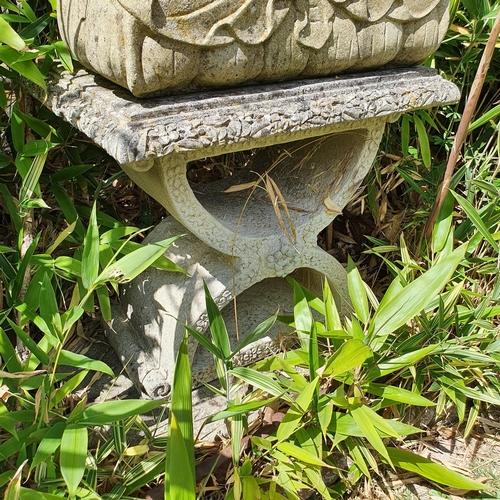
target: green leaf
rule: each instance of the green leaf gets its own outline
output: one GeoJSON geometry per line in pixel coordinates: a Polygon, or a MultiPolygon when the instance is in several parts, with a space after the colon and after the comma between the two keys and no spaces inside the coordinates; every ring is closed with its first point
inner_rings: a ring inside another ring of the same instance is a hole
{"type": "Polygon", "coordinates": [[[82,259],[82,283],[86,290],[90,290],[96,281],[99,273],[99,232],[96,214],[96,205],[94,202],[92,209],[87,232],[85,238],[82,259]]]}
{"type": "Polygon", "coordinates": [[[347,271],[349,294],[357,316],[362,323],[366,325],[369,320],[369,308],[367,295],[364,283],[359,272],[355,266],[351,258],[349,256],[347,271]]]}
{"type": "Polygon", "coordinates": [[[478,212],[472,205],[469,201],[453,191],[450,191],[451,193],[458,202],[469,218],[477,229],[485,239],[485,240],[489,242],[493,248],[497,253],[500,253],[500,248],[498,244],[486,226],[478,212]]]}
{"type": "Polygon", "coordinates": [[[2,354],[2,363],[6,366],[8,371],[12,373],[18,372],[22,371],[22,366],[18,358],[13,345],[2,328],[0,326],[0,351],[2,354]]]}
{"type": "Polygon", "coordinates": [[[353,369],[362,365],[366,360],[372,356],[372,350],[360,340],[356,339],[352,339],[347,341],[329,358],[324,366],[318,370],[318,374],[322,377],[329,377],[327,376],[337,377],[353,369]]]}
{"type": "MultiPolygon", "coordinates": [[[[122,238],[132,235],[137,234],[142,231],[140,228],[132,226],[122,226],[109,230],[100,236],[100,245],[113,242],[119,242],[120,246],[123,244],[122,238]]],[[[138,246],[135,248],[139,248],[142,246],[139,244],[135,244],[138,246]]],[[[135,249],[131,247],[131,252],[135,249]]],[[[125,254],[129,252],[120,252],[125,254]]]]}
{"type": "Polygon", "coordinates": [[[66,426],[65,422],[57,422],[50,427],[38,446],[36,453],[30,465],[30,470],[32,470],[39,464],[53,455],[59,447],[61,443],[61,439],[66,426]]]}
{"type": "Polygon", "coordinates": [[[20,51],[24,50],[26,48],[26,44],[24,41],[10,25],[0,16],[0,42],[4,43],[8,45],[13,49],[20,51]]]}
{"type": "Polygon", "coordinates": [[[171,244],[177,240],[180,236],[176,236],[155,243],[142,246],[141,248],[123,257],[113,264],[105,268],[97,278],[96,283],[102,283],[108,281],[113,281],[123,283],[133,279],[146,269],[162,255],[171,244]]]}
{"type": "Polygon", "coordinates": [[[188,462],[182,464],[178,463],[176,456],[177,449],[169,443],[167,447],[166,468],[170,468],[170,474],[175,474],[179,467],[185,469],[184,474],[190,474],[190,481],[186,484],[194,493],[196,484],[195,477],[194,452],[194,438],[192,408],[192,378],[190,362],[188,352],[188,336],[186,332],[179,348],[175,366],[170,409],[170,416],[175,415],[178,428],[183,440],[185,450],[188,458],[188,462]]]}
{"type": "MultiPolygon", "coordinates": [[[[160,255],[151,265],[156,268],[172,272],[179,272],[186,275],[188,274],[185,270],[163,255],[160,255]]],[[[127,255],[143,247],[144,246],[140,244],[132,241],[123,242],[125,241],[110,241],[109,243],[111,247],[115,250],[120,250],[120,254],[127,255]]],[[[106,243],[104,236],[105,236],[111,232],[120,229],[124,230],[129,228],[126,227],[122,227],[120,228],[116,228],[109,231],[101,238],[101,243],[106,243]]]]}
{"type": "Polygon", "coordinates": [[[4,500],[19,500],[22,474],[22,470],[27,461],[26,459],[18,468],[10,482],[5,491],[4,500]]]}
{"type": "Polygon", "coordinates": [[[448,239],[452,226],[454,202],[453,197],[449,191],[446,196],[442,207],[438,215],[437,220],[433,229],[432,240],[432,248],[434,253],[437,253],[443,250],[448,239]]]}
{"type": "Polygon", "coordinates": [[[428,355],[439,347],[437,343],[420,349],[416,351],[405,354],[396,358],[390,359],[384,362],[379,362],[377,366],[373,367],[366,375],[366,379],[371,380],[384,376],[399,370],[406,369],[413,365],[428,355]]]}
{"type": "Polygon", "coordinates": [[[231,350],[228,333],[220,311],[212,297],[204,280],[203,282],[205,295],[206,307],[209,320],[209,327],[214,343],[223,355],[223,359],[226,360],[230,359],[231,355],[231,350]]]}
{"type": "Polygon", "coordinates": [[[50,401],[51,407],[57,407],[67,396],[75,391],[77,387],[81,385],[88,373],[87,369],[79,372],[64,383],[57,389],[51,393],[51,397],[50,401]]]}
{"type": "Polygon", "coordinates": [[[60,461],[61,473],[67,485],[70,498],[74,497],[85,472],[85,464],[87,455],[88,433],[87,428],[74,425],[68,425],[63,433],[60,446],[60,461]]]}
{"type": "Polygon", "coordinates": [[[413,117],[416,128],[419,141],[420,151],[421,156],[424,164],[427,168],[430,168],[432,163],[431,154],[428,135],[424,125],[420,118],[414,113],[413,117]]]}
{"type": "Polygon", "coordinates": [[[302,418],[309,410],[317,389],[318,387],[319,378],[315,378],[299,395],[293,404],[288,410],[277,430],[277,436],[280,441],[283,441],[287,439],[299,428],[302,418]]]}
{"type": "Polygon", "coordinates": [[[286,389],[273,380],[270,375],[266,375],[247,367],[236,367],[229,371],[229,375],[234,375],[244,381],[254,386],[255,387],[267,392],[273,396],[282,397],[289,402],[294,402],[286,393],[286,389]]]}
{"type": "Polygon", "coordinates": [[[172,457],[169,463],[167,463],[165,475],[165,499],[188,500],[194,500],[196,497],[196,490],[193,484],[193,472],[189,467],[190,457],[186,448],[185,442],[176,419],[175,413],[171,413],[170,417],[169,426],[170,430],[169,435],[169,441],[167,445],[167,450],[171,448],[172,457]]]}
{"type": "Polygon", "coordinates": [[[196,340],[199,343],[206,349],[213,354],[216,358],[221,360],[223,359],[223,355],[219,348],[214,344],[207,339],[203,334],[192,328],[187,325],[183,324],[188,333],[192,335],[196,340]]]}
{"type": "Polygon", "coordinates": [[[389,400],[406,404],[417,406],[435,406],[435,403],[420,395],[404,389],[382,384],[370,383],[363,387],[364,390],[370,393],[389,400]]]}
{"type": "Polygon", "coordinates": [[[377,351],[384,343],[387,337],[424,309],[441,291],[449,282],[459,264],[465,256],[466,245],[462,245],[452,253],[441,260],[422,275],[399,291],[397,295],[391,294],[390,300],[385,296],[373,317],[368,333],[373,350],[377,351]]]}
{"type": "Polygon", "coordinates": [[[270,405],[279,398],[274,397],[269,399],[255,401],[251,401],[246,403],[231,405],[225,410],[221,411],[210,417],[204,422],[205,425],[217,421],[230,418],[234,416],[248,413],[270,405]]]}
{"type": "Polygon", "coordinates": [[[94,425],[98,426],[108,424],[134,416],[147,413],[164,404],[163,401],[153,400],[132,400],[114,401],[107,401],[90,406],[81,413],[75,416],[71,415],[67,422],[76,421],[81,424],[89,426],[94,425]]]}
{"type": "Polygon", "coordinates": [[[313,320],[307,299],[301,286],[296,281],[292,281],[292,284],[294,292],[294,318],[295,326],[302,348],[309,354],[310,340],[310,336],[313,320]]]}
{"type": "Polygon", "coordinates": [[[431,481],[454,488],[465,490],[485,490],[489,488],[483,484],[468,478],[456,472],[452,471],[425,458],[405,450],[388,447],[386,452],[394,465],[405,470],[416,473],[431,481]]]}
{"type": "Polygon", "coordinates": [[[89,370],[98,371],[106,374],[112,377],[114,377],[113,371],[111,369],[107,364],[99,360],[95,360],[81,354],[74,353],[66,350],[61,350],[59,357],[59,365],[63,365],[70,366],[85,370],[89,370]]]}
{"type": "Polygon", "coordinates": [[[232,353],[230,356],[231,358],[240,351],[251,343],[255,342],[263,337],[272,327],[276,321],[278,315],[274,315],[264,321],[260,324],[240,342],[236,349],[232,353]]]}
{"type": "Polygon", "coordinates": [[[482,115],[476,120],[469,125],[468,129],[468,133],[486,124],[497,117],[500,113],[500,104],[495,106],[482,115]]]}
{"type": "Polygon", "coordinates": [[[97,288],[96,292],[99,304],[101,314],[104,321],[112,321],[112,313],[109,293],[107,287],[104,285],[97,288]]]}
{"type": "Polygon", "coordinates": [[[402,116],[401,131],[401,142],[402,148],[403,158],[406,158],[408,156],[409,144],[410,135],[409,124],[409,119],[407,115],[402,116]]]}
{"type": "Polygon", "coordinates": [[[21,153],[22,155],[31,157],[33,156],[44,155],[50,151],[55,145],[55,144],[47,140],[43,139],[35,140],[26,143],[24,146],[21,153]]]}
{"type": "MultiPolygon", "coordinates": [[[[40,87],[45,91],[46,93],[47,89],[44,76],[41,73],[38,68],[33,62],[28,60],[29,61],[21,61],[10,63],[5,62],[9,66],[15,71],[27,79],[31,81],[40,87]]],[[[0,50],[0,60],[5,56],[4,52],[0,50]]]]}
{"type": "Polygon", "coordinates": [[[34,340],[30,338],[28,334],[14,323],[10,318],[7,318],[8,323],[14,331],[16,335],[37,359],[44,365],[48,365],[50,361],[48,355],[39,348],[37,344],[34,340]]]}
{"type": "Polygon", "coordinates": [[[33,488],[28,488],[20,487],[20,495],[18,500],[61,500],[61,496],[48,493],[32,489],[33,488]]]}
{"type": "Polygon", "coordinates": [[[71,73],[74,71],[73,63],[71,54],[65,43],[59,40],[53,43],[53,45],[56,50],[61,62],[66,70],[71,73]]]}
{"type": "Polygon", "coordinates": [[[362,431],[363,435],[380,455],[384,457],[392,465],[386,448],[377,430],[372,421],[371,416],[367,414],[363,405],[359,405],[350,407],[350,413],[354,420],[362,431]]]}
{"type": "Polygon", "coordinates": [[[329,467],[327,464],[317,457],[309,452],[289,442],[280,442],[277,446],[278,449],[287,455],[296,459],[303,463],[321,467],[329,467]]]}

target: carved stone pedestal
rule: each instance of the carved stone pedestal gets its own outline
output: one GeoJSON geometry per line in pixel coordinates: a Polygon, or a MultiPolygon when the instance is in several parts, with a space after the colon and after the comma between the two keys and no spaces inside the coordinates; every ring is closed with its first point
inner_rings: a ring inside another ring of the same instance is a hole
{"type": "MultiPolygon", "coordinates": [[[[162,397],[169,391],[177,349],[184,331],[176,318],[202,331],[207,327],[203,279],[227,320],[229,332],[235,335],[233,297],[236,301],[240,339],[274,311],[290,312],[293,307],[291,293],[283,277],[293,272],[306,286],[318,283],[324,274],[330,281],[340,310],[349,310],[345,271],[335,259],[317,246],[317,237],[355,194],[375,157],[386,124],[407,111],[455,102],[459,96],[456,87],[425,68],[413,68],[217,91],[143,100],[133,98],[128,92],[82,70],[73,76],[64,73],[53,80],[46,104],[104,148],[139,186],[164,205],[170,214],[148,237],[147,242],[186,233],[165,255],[189,271],[190,277],[149,269],[126,287],[107,334],[137,386],[150,397],[162,397]],[[258,149],[247,166],[226,179],[206,185],[191,186],[186,177],[186,164],[202,158],[251,149],[258,149]]],[[[288,333],[276,326],[270,338],[248,348],[241,356],[241,363],[262,357],[280,341],[280,333],[288,333]]],[[[213,379],[210,358],[192,348],[193,372],[198,381],[213,379]]]]}

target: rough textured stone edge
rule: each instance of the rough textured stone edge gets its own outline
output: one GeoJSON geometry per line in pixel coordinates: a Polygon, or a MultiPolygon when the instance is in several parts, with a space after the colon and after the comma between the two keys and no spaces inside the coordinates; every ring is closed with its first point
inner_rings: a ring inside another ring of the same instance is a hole
{"type": "Polygon", "coordinates": [[[243,150],[291,140],[316,130],[315,135],[321,135],[320,129],[338,124],[403,113],[413,110],[453,103],[461,97],[457,87],[428,68],[416,67],[396,70],[385,70],[368,73],[245,87],[174,96],[145,99],[134,98],[129,92],[100,77],[82,70],[73,75],[63,71],[53,73],[48,84],[48,93],[45,98],[38,87],[27,84],[28,89],[57,115],[63,118],[88,136],[121,164],[147,161],[142,168],[148,169],[148,160],[182,152],[188,160],[221,154],[230,148],[243,150]]]}

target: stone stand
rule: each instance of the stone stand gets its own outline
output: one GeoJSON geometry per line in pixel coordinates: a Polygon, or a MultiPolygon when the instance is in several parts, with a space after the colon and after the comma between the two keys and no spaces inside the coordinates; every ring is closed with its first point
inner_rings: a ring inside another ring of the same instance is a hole
{"type": "MultiPolygon", "coordinates": [[[[317,234],[329,224],[355,194],[374,160],[386,123],[397,119],[402,112],[455,102],[459,97],[456,87],[425,68],[413,68],[234,89],[144,100],[133,99],[126,91],[82,70],[75,75],[61,74],[54,78],[46,104],[108,151],[138,185],[166,207],[170,215],[148,236],[146,243],[185,233],[165,255],[188,271],[191,277],[149,269],[126,287],[107,334],[135,384],[149,397],[164,397],[169,391],[177,351],[184,329],[177,319],[203,331],[207,328],[203,279],[223,314],[236,346],[236,330],[241,339],[273,312],[290,313],[293,307],[292,292],[283,278],[293,272],[302,283],[315,288],[325,275],[333,288],[338,307],[346,313],[349,309],[345,272],[340,263],[317,246],[317,234]],[[190,185],[185,174],[187,163],[204,158],[248,149],[258,149],[247,166],[226,179],[206,185],[190,185]],[[235,321],[233,298],[238,312],[235,321]]],[[[247,363],[271,353],[289,332],[277,325],[267,338],[243,351],[238,362],[247,363]]],[[[210,357],[190,346],[196,383],[215,378],[210,357]]]]}

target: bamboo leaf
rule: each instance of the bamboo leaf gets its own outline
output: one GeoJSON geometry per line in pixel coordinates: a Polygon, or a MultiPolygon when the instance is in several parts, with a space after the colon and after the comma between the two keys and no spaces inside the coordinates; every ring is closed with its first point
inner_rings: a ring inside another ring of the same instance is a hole
{"type": "Polygon", "coordinates": [[[64,422],[57,422],[50,427],[38,446],[36,453],[30,465],[30,470],[32,470],[39,464],[53,455],[59,447],[61,443],[61,439],[65,429],[66,425],[64,422]]]}
{"type": "Polygon", "coordinates": [[[489,488],[483,484],[468,478],[456,472],[452,471],[421,456],[404,450],[388,447],[387,452],[394,466],[416,473],[434,482],[454,488],[465,490],[487,490],[489,488]]]}
{"type": "Polygon", "coordinates": [[[232,353],[230,357],[232,357],[239,352],[244,348],[250,344],[262,338],[272,327],[276,321],[278,315],[274,315],[264,321],[260,324],[240,342],[236,349],[232,353]]]}
{"type": "Polygon", "coordinates": [[[123,257],[113,264],[104,269],[100,275],[96,278],[96,284],[108,281],[115,281],[121,283],[127,282],[133,279],[146,269],[161,256],[170,245],[181,236],[177,236],[154,243],[142,246],[141,248],[123,257]]]}
{"type": "Polygon", "coordinates": [[[282,397],[287,401],[292,403],[293,401],[286,393],[286,389],[280,385],[269,376],[247,367],[236,367],[229,371],[229,375],[234,375],[247,383],[251,384],[255,387],[267,392],[273,396],[282,397]]]}
{"type": "Polygon", "coordinates": [[[317,457],[309,452],[289,442],[282,442],[277,444],[277,448],[284,453],[289,456],[295,458],[303,463],[311,464],[312,465],[322,467],[329,467],[327,464],[317,457]]]}
{"type": "Polygon", "coordinates": [[[115,401],[107,401],[90,406],[81,413],[75,416],[71,415],[68,422],[76,421],[87,426],[96,425],[96,426],[110,424],[117,421],[125,419],[129,417],[147,413],[164,404],[164,401],[150,400],[134,400],[115,401]]]}
{"type": "Polygon", "coordinates": [[[340,349],[337,350],[334,355],[329,358],[324,366],[318,370],[318,374],[322,377],[329,377],[327,376],[337,377],[353,369],[362,365],[368,358],[372,356],[372,350],[360,340],[356,339],[352,339],[345,342],[340,349]]]}
{"type": "Polygon", "coordinates": [[[441,260],[417,279],[401,289],[397,295],[391,294],[390,301],[385,296],[372,319],[369,331],[370,344],[375,352],[384,344],[388,336],[411,319],[426,307],[441,291],[449,282],[453,275],[456,268],[465,256],[466,245],[463,245],[441,260]]]}
{"type": "MultiPolygon", "coordinates": [[[[170,415],[175,414],[178,427],[183,439],[185,448],[189,459],[188,463],[182,465],[187,469],[186,472],[190,471],[192,476],[189,487],[195,490],[194,442],[193,420],[192,413],[192,377],[189,357],[188,352],[188,338],[186,331],[178,351],[173,380],[170,411],[170,415]]],[[[173,453],[170,458],[176,461],[175,455],[176,451],[175,446],[169,450],[173,453]]],[[[167,446],[167,468],[169,467],[169,452],[167,446]]],[[[179,463],[173,467],[180,467],[179,463]]]]}
{"type": "Polygon", "coordinates": [[[370,383],[362,388],[366,391],[388,400],[394,401],[416,406],[435,406],[435,403],[420,395],[404,389],[382,384],[370,383]]]}
{"type": "Polygon", "coordinates": [[[108,374],[109,376],[114,377],[113,371],[111,369],[107,364],[99,360],[95,360],[88,357],[84,355],[75,353],[65,350],[61,350],[59,358],[59,364],[69,366],[75,367],[80,369],[97,371],[108,374]]]}
{"type": "Polygon", "coordinates": [[[8,323],[14,331],[16,335],[37,359],[44,365],[48,365],[50,361],[48,356],[37,344],[34,340],[30,338],[28,334],[14,323],[10,318],[7,318],[8,323]]]}
{"type": "Polygon", "coordinates": [[[454,191],[450,191],[451,193],[458,202],[476,228],[481,234],[491,245],[496,252],[500,254],[500,248],[498,244],[486,226],[478,212],[472,205],[470,202],[454,191]]]}
{"type": "Polygon", "coordinates": [[[386,448],[381,438],[370,417],[363,409],[363,405],[351,406],[350,413],[356,423],[362,431],[363,435],[379,454],[385,458],[392,465],[386,448]]]}
{"type": "Polygon", "coordinates": [[[283,441],[287,439],[299,428],[302,418],[309,410],[317,389],[318,387],[319,378],[318,377],[311,381],[307,386],[299,395],[293,404],[289,409],[279,426],[277,432],[277,436],[280,441],[283,441]]]}
{"type": "Polygon", "coordinates": [[[213,341],[222,354],[225,361],[231,358],[231,350],[228,333],[220,311],[213,299],[204,280],[203,282],[207,313],[209,320],[209,326],[213,341]]]}
{"type": "MultiPolygon", "coordinates": [[[[188,274],[185,270],[163,255],[161,255],[150,265],[156,268],[172,272],[179,272],[186,275],[188,274]]],[[[120,250],[120,254],[127,255],[143,247],[141,244],[131,241],[124,242],[124,241],[115,240],[109,242],[109,246],[115,250],[120,250]]],[[[116,228],[109,231],[101,238],[101,243],[107,243],[103,237],[114,231],[121,229],[129,229],[126,227],[121,228],[116,228]]]]}
{"type": "Polygon", "coordinates": [[[61,474],[65,481],[68,488],[69,497],[74,498],[85,471],[85,464],[87,455],[88,439],[88,432],[86,427],[72,425],[68,425],[63,433],[60,446],[60,460],[61,474]]]}
{"type": "Polygon", "coordinates": [[[363,324],[367,324],[369,317],[369,308],[367,295],[364,283],[359,272],[355,266],[351,258],[349,256],[347,271],[349,294],[350,297],[357,316],[363,324]]]}
{"type": "Polygon", "coordinates": [[[90,217],[87,232],[85,238],[82,259],[82,283],[86,290],[90,290],[98,277],[99,271],[99,232],[96,214],[96,205],[94,202],[90,217]]]}
{"type": "Polygon", "coordinates": [[[221,411],[214,415],[208,418],[204,423],[205,425],[217,421],[230,418],[236,415],[245,414],[259,409],[270,405],[279,398],[274,397],[273,398],[255,401],[251,401],[246,403],[237,404],[228,406],[226,410],[221,411]]]}
{"type": "Polygon", "coordinates": [[[167,452],[167,461],[165,476],[165,499],[188,500],[194,500],[196,497],[196,491],[193,485],[193,471],[189,470],[190,459],[186,445],[175,416],[175,413],[171,413],[169,424],[169,441],[167,445],[167,450],[170,448],[172,456],[169,462],[169,453],[167,452]]]}
{"type": "Polygon", "coordinates": [[[433,229],[432,240],[432,248],[434,253],[437,253],[443,250],[448,239],[452,226],[454,202],[452,194],[449,191],[446,196],[442,207],[438,215],[437,220],[433,229]]]}
{"type": "Polygon", "coordinates": [[[223,355],[219,348],[214,344],[207,339],[202,333],[192,328],[187,325],[183,324],[188,333],[192,335],[196,340],[199,343],[206,349],[213,354],[215,358],[222,360],[223,359],[223,355]]]}
{"type": "Polygon", "coordinates": [[[427,168],[430,168],[432,163],[431,154],[428,135],[424,125],[421,119],[414,113],[413,117],[416,128],[419,141],[420,151],[421,156],[424,164],[427,168]]]}
{"type": "Polygon", "coordinates": [[[13,49],[20,51],[27,49],[25,42],[9,24],[0,16],[0,42],[5,43],[13,49]]]}

